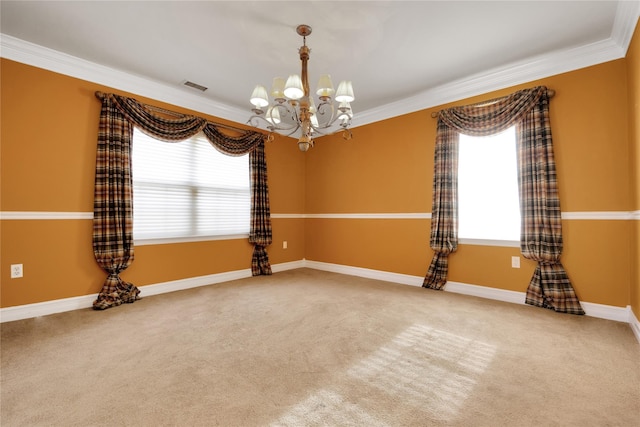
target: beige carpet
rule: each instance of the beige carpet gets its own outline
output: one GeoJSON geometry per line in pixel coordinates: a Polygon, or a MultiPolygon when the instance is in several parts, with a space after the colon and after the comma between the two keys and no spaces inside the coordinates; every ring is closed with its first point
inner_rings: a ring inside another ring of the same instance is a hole
{"type": "Polygon", "coordinates": [[[1,324],[1,426],[366,426],[640,426],[640,348],[628,324],[580,316],[558,314],[548,310],[306,269],[297,270],[145,298],[133,304],[98,312],[90,309],[1,324]]]}

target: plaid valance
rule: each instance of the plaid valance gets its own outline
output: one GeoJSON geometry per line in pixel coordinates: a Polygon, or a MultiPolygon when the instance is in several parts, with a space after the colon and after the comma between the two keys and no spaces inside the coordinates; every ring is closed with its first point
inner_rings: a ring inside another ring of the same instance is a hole
{"type": "Polygon", "coordinates": [[[191,115],[179,114],[143,104],[132,98],[110,93],[96,92],[96,96],[103,101],[107,98],[111,100],[111,105],[121,113],[125,119],[145,133],[157,139],[170,142],[181,141],[189,138],[202,131],[212,145],[222,152],[228,155],[243,155],[248,153],[264,141],[265,137],[262,133],[248,130],[244,131],[236,130],[241,135],[231,136],[221,132],[216,124],[208,121],[203,118],[191,115]],[[173,117],[171,118],[164,117],[155,111],[165,111],[173,117]]]}
{"type": "Polygon", "coordinates": [[[223,153],[228,155],[235,156],[243,155],[253,150],[258,146],[263,145],[264,139],[264,135],[257,132],[247,132],[247,133],[237,137],[232,137],[221,132],[218,129],[213,123],[207,123],[203,130],[204,134],[214,147],[223,153]]]}
{"type": "Polygon", "coordinates": [[[543,95],[548,91],[543,85],[535,88],[518,91],[508,96],[476,104],[454,107],[440,111],[438,117],[444,124],[460,133],[476,136],[485,136],[499,133],[521,121],[524,115],[530,112],[543,95]]]}

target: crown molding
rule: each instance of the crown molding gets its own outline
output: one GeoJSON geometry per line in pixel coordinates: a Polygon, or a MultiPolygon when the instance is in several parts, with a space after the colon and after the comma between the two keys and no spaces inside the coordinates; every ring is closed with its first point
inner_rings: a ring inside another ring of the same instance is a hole
{"type": "Polygon", "coordinates": [[[234,122],[244,124],[248,117],[247,112],[190,92],[186,89],[176,87],[140,76],[128,73],[98,64],[32,43],[4,34],[0,32],[0,57],[87,81],[190,109],[234,122]]]}
{"type": "Polygon", "coordinates": [[[445,84],[419,93],[408,98],[360,113],[353,120],[353,127],[359,126],[445,104],[459,100],[551,76],[610,61],[624,57],[624,51],[612,38],[602,41],[575,48],[558,51],[493,69],[445,84]]]}
{"type": "Polygon", "coordinates": [[[423,91],[411,97],[358,113],[353,120],[353,127],[360,126],[467,98],[524,83],[622,58],[625,56],[640,16],[640,0],[618,1],[611,38],[578,47],[556,51],[499,67],[423,91]]]}
{"type": "MultiPolygon", "coordinates": [[[[625,56],[640,15],[640,0],[619,1],[611,35],[609,39],[578,47],[558,51],[499,67],[423,91],[411,97],[360,112],[353,119],[352,128],[437,106],[516,85],[618,59],[625,56]]],[[[246,123],[249,114],[245,111],[186,91],[176,87],[110,68],[0,33],[0,56],[12,60],[124,91],[165,102],[242,124],[246,123]]]]}
{"type": "Polygon", "coordinates": [[[625,56],[631,41],[635,28],[640,18],[640,0],[633,0],[631,1],[619,1],[613,26],[611,38],[614,39],[623,50],[625,56]]]}

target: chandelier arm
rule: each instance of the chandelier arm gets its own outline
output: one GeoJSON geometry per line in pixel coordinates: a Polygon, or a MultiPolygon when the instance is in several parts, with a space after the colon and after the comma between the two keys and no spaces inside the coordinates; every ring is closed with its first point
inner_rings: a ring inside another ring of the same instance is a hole
{"type": "Polygon", "coordinates": [[[258,128],[262,123],[269,130],[287,136],[289,136],[296,132],[300,127],[299,123],[295,123],[290,126],[284,127],[279,124],[277,125],[272,124],[271,122],[264,117],[260,115],[252,115],[246,123],[258,128]]]}
{"type": "MultiPolygon", "coordinates": [[[[288,116],[295,123],[299,122],[297,111],[295,106],[285,103],[279,103],[272,105],[271,110],[275,109],[279,111],[280,117],[284,116],[288,116]]],[[[285,127],[285,129],[289,129],[291,127],[285,127]]]]}
{"type": "Polygon", "coordinates": [[[290,136],[292,135],[300,129],[300,124],[296,124],[296,126],[291,128],[284,129],[282,128],[278,128],[274,129],[274,130],[282,135],[286,136],[290,136]],[[291,132],[287,133],[284,133],[292,128],[291,132]],[[280,132],[281,130],[284,131],[284,132],[280,132]]]}
{"type": "Polygon", "coordinates": [[[318,105],[316,113],[318,118],[321,116],[325,116],[330,111],[329,119],[322,123],[318,120],[319,125],[317,126],[320,128],[328,128],[336,122],[337,116],[335,107],[333,103],[329,101],[323,101],[318,105]]]}
{"type": "Polygon", "coordinates": [[[254,127],[260,127],[260,124],[264,124],[262,122],[267,125],[266,127],[270,130],[271,125],[263,116],[257,115],[251,115],[246,123],[254,127]]]}
{"type": "Polygon", "coordinates": [[[319,128],[312,126],[313,132],[319,134],[320,136],[324,136],[331,135],[331,133],[327,133],[323,130],[326,128],[319,128]]]}
{"type": "MultiPolygon", "coordinates": [[[[341,120],[339,115],[335,116],[332,121],[328,123],[326,127],[330,127],[334,125],[338,120],[341,120]]],[[[351,124],[351,117],[349,117],[349,118],[346,122],[346,124],[340,124],[340,127],[343,128],[348,128],[351,124]]]]}
{"type": "Polygon", "coordinates": [[[259,119],[267,123],[267,127],[286,130],[293,129],[295,125],[286,126],[282,124],[281,117],[289,117],[293,123],[298,123],[296,110],[286,103],[282,102],[278,102],[267,109],[266,113],[261,110],[254,110],[256,113],[248,119],[259,119]]]}
{"type": "MultiPolygon", "coordinates": [[[[327,129],[333,127],[340,118],[338,114],[337,116],[332,118],[332,120],[324,124],[317,127],[312,127],[315,129],[313,130],[323,129],[327,129]]],[[[342,129],[348,129],[351,124],[351,117],[349,117],[349,118],[346,122],[342,123],[338,126],[341,128],[332,133],[334,133],[342,129]]]]}

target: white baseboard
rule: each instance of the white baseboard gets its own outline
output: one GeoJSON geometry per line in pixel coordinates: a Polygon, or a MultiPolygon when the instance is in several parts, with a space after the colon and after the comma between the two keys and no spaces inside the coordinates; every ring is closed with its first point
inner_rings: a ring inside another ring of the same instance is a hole
{"type": "MultiPolygon", "coordinates": [[[[520,292],[493,288],[454,282],[447,282],[444,290],[446,291],[469,295],[506,302],[520,304],[525,304],[526,296],[526,292],[520,292]]],[[[581,301],[581,305],[587,316],[628,323],[629,321],[629,307],[618,307],[586,302],[581,301]]]]}
{"type": "Polygon", "coordinates": [[[293,262],[281,263],[272,265],[272,273],[276,273],[289,270],[303,268],[305,267],[305,261],[303,258],[302,260],[294,261],[293,262]]]}
{"type": "MultiPolygon", "coordinates": [[[[97,297],[98,293],[89,295],[81,296],[4,308],[0,308],[0,323],[42,316],[74,310],[90,308],[97,297]]],[[[240,270],[202,276],[165,282],[149,285],[139,286],[141,297],[151,296],[171,292],[251,277],[251,269],[240,270]]],[[[273,273],[304,267],[304,260],[271,265],[273,273]]]]}
{"type": "Polygon", "coordinates": [[[580,302],[587,316],[595,317],[610,320],[626,323],[629,323],[629,317],[630,307],[619,307],[587,302],[580,302]]]}
{"type": "MultiPolygon", "coordinates": [[[[349,275],[386,281],[415,286],[422,286],[424,278],[419,276],[415,276],[342,265],[305,260],[305,267],[349,275]]],[[[526,293],[448,281],[444,288],[444,291],[518,304],[525,304],[526,293]]],[[[630,307],[619,307],[586,302],[580,302],[587,316],[629,323],[640,344],[640,323],[635,317],[630,307]]]]}
{"type": "MultiPolygon", "coordinates": [[[[81,309],[91,308],[98,295],[94,294],[23,305],[4,308],[0,308],[0,323],[25,319],[81,309]]],[[[151,296],[171,292],[251,277],[251,269],[240,270],[202,276],[165,282],[149,285],[139,286],[141,297],[151,296]]],[[[272,265],[272,271],[277,272],[304,267],[304,260],[272,265]]]]}
{"type": "Polygon", "coordinates": [[[640,344],[640,322],[634,313],[630,306],[628,306],[629,315],[629,319],[628,320],[632,330],[638,341],[640,344]]]}
{"type": "Polygon", "coordinates": [[[87,295],[43,302],[3,308],[0,309],[0,323],[31,318],[64,312],[87,308],[92,306],[93,302],[97,299],[98,294],[87,295]]]}
{"type": "Polygon", "coordinates": [[[150,296],[177,291],[219,283],[246,278],[251,277],[251,269],[244,269],[240,270],[195,277],[171,281],[149,285],[139,286],[140,292],[140,297],[150,296]]]}
{"type": "MultiPolygon", "coordinates": [[[[307,268],[419,287],[423,285],[423,277],[343,265],[313,261],[302,259],[302,260],[271,265],[274,273],[301,268],[307,268]]],[[[0,308],[0,322],[6,322],[30,318],[91,307],[98,294],[81,296],[11,307],[0,308]]],[[[251,277],[251,269],[240,270],[165,282],[151,285],[140,286],[141,297],[155,295],[251,277]]],[[[449,281],[445,286],[444,291],[518,304],[524,304],[525,298],[525,293],[449,281]]],[[[632,329],[636,337],[640,343],[640,323],[629,306],[625,308],[586,302],[580,302],[587,316],[628,323],[632,329]]]]}
{"type": "Polygon", "coordinates": [[[306,260],[305,259],[304,267],[320,270],[343,274],[378,280],[420,287],[422,285],[424,278],[416,276],[402,274],[356,267],[306,260]]]}
{"type": "Polygon", "coordinates": [[[479,297],[489,299],[518,304],[524,304],[526,296],[525,292],[520,292],[500,289],[487,287],[456,282],[448,281],[444,287],[444,291],[479,297]]]}

